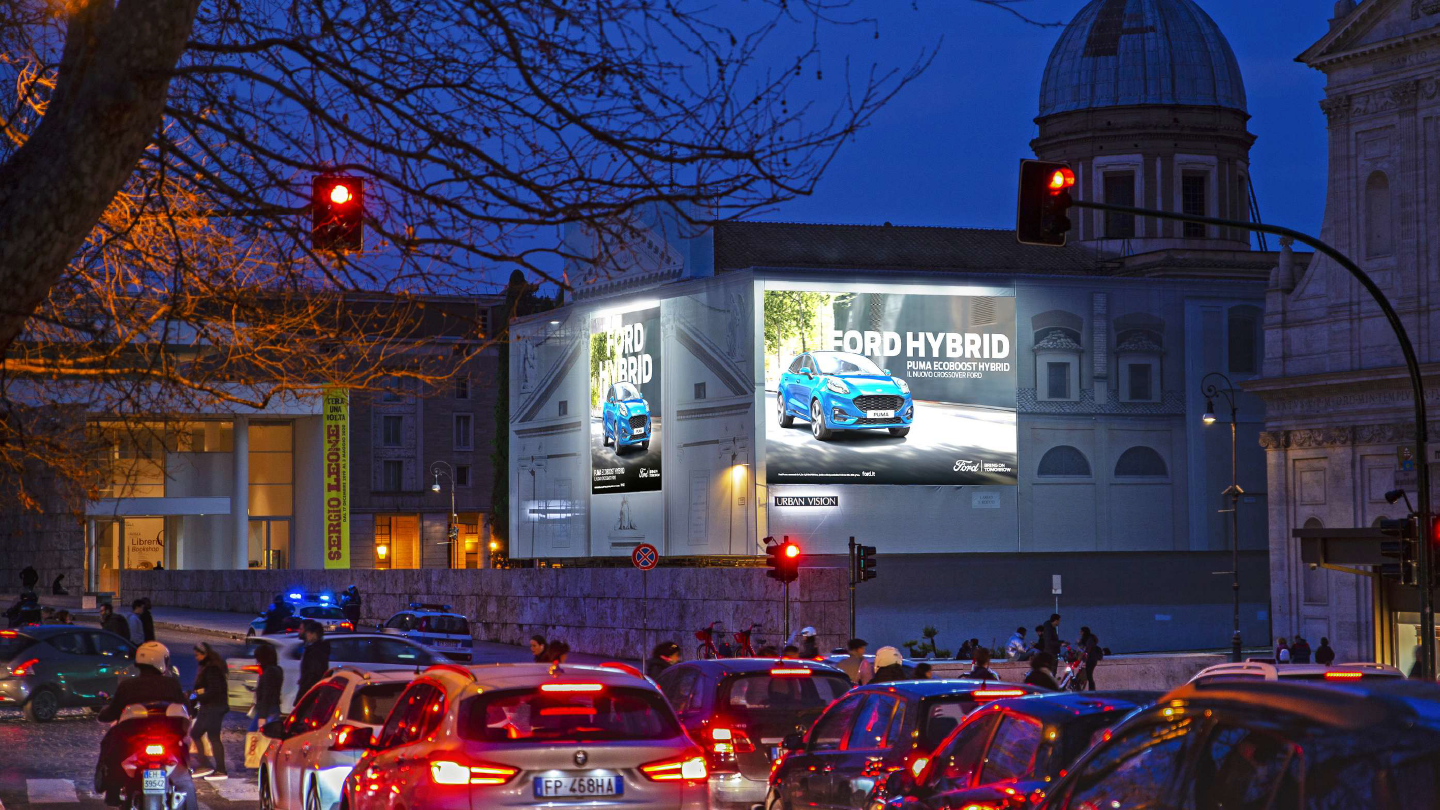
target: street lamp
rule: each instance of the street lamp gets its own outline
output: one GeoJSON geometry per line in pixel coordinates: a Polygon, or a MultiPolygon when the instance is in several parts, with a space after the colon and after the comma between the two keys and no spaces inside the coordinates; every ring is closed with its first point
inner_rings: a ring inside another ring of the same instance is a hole
{"type": "Polygon", "coordinates": [[[450,510],[447,522],[446,540],[438,544],[452,545],[452,568],[455,563],[455,542],[458,537],[458,516],[455,511],[455,483],[453,467],[448,463],[443,461],[437,461],[431,464],[431,471],[434,476],[434,482],[430,490],[436,494],[441,493],[440,476],[445,474],[450,484],[450,510]],[[439,469],[442,465],[445,469],[439,469]]]}
{"type": "Polygon", "coordinates": [[[1231,485],[1221,493],[1231,498],[1232,568],[1233,622],[1232,649],[1232,660],[1237,663],[1242,662],[1242,643],[1240,625],[1240,589],[1238,571],[1238,503],[1243,491],[1237,482],[1237,409],[1235,395],[1238,391],[1228,377],[1218,372],[1210,372],[1201,379],[1201,393],[1206,399],[1206,407],[1201,421],[1207,426],[1214,424],[1216,420],[1213,401],[1218,396],[1223,396],[1230,407],[1231,461],[1231,485]],[[1220,389],[1214,382],[1206,383],[1213,377],[1223,380],[1225,387],[1220,389]]]}

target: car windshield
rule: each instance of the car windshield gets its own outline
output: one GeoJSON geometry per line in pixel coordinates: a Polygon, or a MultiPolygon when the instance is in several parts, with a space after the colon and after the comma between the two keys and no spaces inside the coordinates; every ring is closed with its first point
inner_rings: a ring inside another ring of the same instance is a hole
{"type": "Polygon", "coordinates": [[[628,383],[618,383],[615,387],[616,396],[617,400],[624,400],[641,399],[642,397],[639,391],[632,385],[628,383]]]}
{"type": "Polygon", "coordinates": [[[315,619],[340,620],[344,618],[343,611],[337,607],[323,606],[316,606],[314,607],[302,607],[299,611],[299,616],[303,618],[315,619]]]}
{"type": "Polygon", "coordinates": [[[34,643],[33,639],[7,631],[6,633],[0,635],[0,661],[9,661],[34,643]]]}
{"type": "Polygon", "coordinates": [[[1061,743],[1063,749],[1059,754],[1061,761],[1057,763],[1060,768],[1067,768],[1101,736],[1103,732],[1126,717],[1130,709],[1084,716],[1064,725],[1061,743]]]}
{"type": "Polygon", "coordinates": [[[351,700],[347,719],[356,722],[371,725],[382,725],[400,695],[409,684],[402,681],[361,687],[351,700]]]}
{"type": "Polygon", "coordinates": [[[932,747],[947,737],[954,729],[958,727],[963,719],[982,704],[965,694],[951,697],[934,698],[926,702],[922,716],[920,734],[925,745],[932,747]]]}
{"type": "Polygon", "coordinates": [[[641,689],[606,686],[595,692],[542,692],[537,689],[509,690],[469,697],[460,707],[458,731],[462,739],[481,742],[524,742],[547,743],[555,741],[578,742],[661,740],[679,736],[682,732],[660,694],[641,689]]]}
{"type": "Polygon", "coordinates": [[[832,352],[816,352],[813,356],[820,372],[829,375],[859,375],[884,376],[883,372],[873,361],[863,356],[848,353],[832,352]]]}
{"type": "Polygon", "coordinates": [[[734,710],[802,711],[822,708],[848,691],[850,685],[847,678],[822,674],[813,676],[771,675],[768,671],[738,676],[731,680],[725,702],[734,710]]]}
{"type": "Polygon", "coordinates": [[[419,632],[424,633],[468,636],[470,631],[467,619],[460,616],[437,615],[424,617],[419,621],[419,632]]]}

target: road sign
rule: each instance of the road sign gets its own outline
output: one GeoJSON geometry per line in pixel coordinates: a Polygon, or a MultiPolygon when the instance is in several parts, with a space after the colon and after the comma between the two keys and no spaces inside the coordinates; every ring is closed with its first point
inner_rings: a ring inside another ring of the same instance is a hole
{"type": "Polygon", "coordinates": [[[631,555],[634,566],[643,571],[647,571],[655,568],[658,562],[658,551],[653,545],[647,544],[640,544],[634,548],[631,555]]]}
{"type": "Polygon", "coordinates": [[[1062,575],[1052,575],[1052,595],[1062,595],[1062,575]]]}

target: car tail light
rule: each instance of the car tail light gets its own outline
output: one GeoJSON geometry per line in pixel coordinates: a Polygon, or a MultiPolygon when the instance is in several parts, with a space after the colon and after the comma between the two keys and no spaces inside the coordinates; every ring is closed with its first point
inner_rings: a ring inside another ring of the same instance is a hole
{"type": "Polygon", "coordinates": [[[18,637],[18,632],[14,630],[4,629],[6,630],[0,630],[0,637],[18,637]]]}
{"type": "Polygon", "coordinates": [[[339,625],[340,628],[347,631],[354,631],[354,626],[351,622],[347,621],[342,621],[339,625]]]}
{"type": "Polygon", "coordinates": [[[979,690],[972,693],[972,696],[977,699],[993,699],[1022,696],[1027,693],[1023,690],[1019,689],[992,689],[988,690],[979,690]]]}
{"type": "Polygon", "coordinates": [[[813,674],[811,669],[802,667],[777,667],[770,670],[771,677],[796,676],[810,676],[813,674]]]}
{"type": "Polygon", "coordinates": [[[451,760],[440,759],[431,761],[430,766],[431,778],[434,783],[444,785],[502,785],[520,772],[517,768],[487,763],[463,763],[451,760]]]}
{"type": "Polygon", "coordinates": [[[160,744],[150,744],[145,747],[144,752],[147,756],[151,756],[155,757],[162,756],[166,753],[166,749],[164,745],[160,744]]]}
{"type": "Polygon", "coordinates": [[[32,658],[16,666],[11,667],[11,673],[15,676],[25,676],[31,674],[33,667],[39,663],[39,658],[32,658]]]}
{"type": "Polygon", "coordinates": [[[1352,671],[1327,671],[1324,676],[1326,680],[1346,681],[1351,680],[1358,680],[1364,677],[1364,672],[1350,670],[1352,671]]]}
{"type": "Polygon", "coordinates": [[[923,756],[919,756],[910,762],[909,769],[914,778],[919,781],[930,761],[929,757],[923,756]]]}
{"type": "Polygon", "coordinates": [[[246,672],[253,673],[258,675],[262,672],[262,668],[258,665],[247,665],[239,667],[240,672],[246,672]]]}
{"type": "Polygon", "coordinates": [[[714,752],[719,753],[751,753],[755,751],[755,747],[744,731],[732,729],[725,727],[715,727],[710,730],[710,737],[714,742],[714,752]]]}
{"type": "Polygon", "coordinates": [[[704,759],[699,750],[691,749],[677,758],[649,763],[640,767],[641,772],[652,781],[701,781],[708,778],[708,770],[704,759]]]}
{"type": "Polygon", "coordinates": [[[602,691],[604,687],[602,684],[594,683],[548,683],[540,686],[540,691],[550,693],[594,693],[602,691]]]}

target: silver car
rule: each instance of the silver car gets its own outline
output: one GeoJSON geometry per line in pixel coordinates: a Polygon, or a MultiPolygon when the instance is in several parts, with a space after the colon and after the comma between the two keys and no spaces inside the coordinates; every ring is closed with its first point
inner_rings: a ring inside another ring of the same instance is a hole
{"type": "Polygon", "coordinates": [[[263,731],[272,741],[262,758],[258,775],[262,807],[284,810],[333,810],[339,805],[342,784],[366,749],[356,743],[360,737],[377,732],[399,696],[415,677],[413,671],[368,673],[348,666],[333,673],[305,695],[288,718],[267,725],[263,731]]]}
{"type": "MultiPolygon", "coordinates": [[[[403,637],[381,634],[347,633],[326,638],[330,645],[329,663],[332,668],[350,666],[363,671],[414,671],[431,665],[451,662],[447,657],[403,637]]],[[[227,659],[228,672],[227,676],[229,705],[233,711],[245,712],[254,705],[260,669],[255,660],[255,649],[264,643],[276,647],[278,661],[283,671],[281,713],[288,714],[296,700],[303,644],[294,634],[282,636],[266,636],[247,639],[245,653],[227,659]]]]}
{"type": "Polygon", "coordinates": [[[403,693],[368,752],[345,782],[342,806],[348,810],[391,810],[399,807],[432,810],[471,810],[475,808],[576,808],[613,807],[631,810],[703,810],[708,807],[708,771],[703,752],[686,734],[666,700],[650,681],[615,668],[572,665],[504,664],[468,667],[453,665],[431,667],[403,693]]]}

